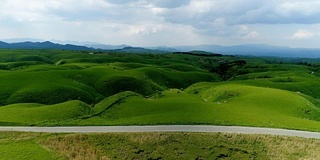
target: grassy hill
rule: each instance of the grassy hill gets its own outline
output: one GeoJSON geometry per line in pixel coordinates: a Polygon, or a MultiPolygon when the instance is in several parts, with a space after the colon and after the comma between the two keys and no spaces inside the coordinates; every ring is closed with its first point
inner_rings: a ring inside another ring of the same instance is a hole
{"type": "Polygon", "coordinates": [[[198,55],[178,54],[136,54],[116,52],[100,52],[49,50],[8,50],[2,49],[0,53],[0,119],[1,125],[135,125],[158,124],[203,124],[256,126],[286,128],[319,131],[320,115],[318,98],[320,97],[320,87],[318,83],[317,64],[315,60],[309,61],[313,64],[308,65],[308,60],[290,59],[225,56],[217,56],[211,57],[198,55]]]}
{"type": "MultiPolygon", "coordinates": [[[[144,125],[167,124],[202,124],[252,126],[320,131],[320,76],[320,61],[316,59],[285,59],[266,57],[215,56],[184,54],[139,54],[116,52],[100,52],[53,50],[18,50],[0,49],[0,126],[65,126],[88,125],[144,125]]],[[[98,134],[94,135],[22,133],[2,132],[0,136],[1,159],[167,159],[217,159],[221,158],[238,159],[319,159],[319,141],[308,139],[255,135],[178,133],[98,134]]]]}
{"type": "Polygon", "coordinates": [[[176,89],[172,89],[156,93],[148,98],[142,96],[133,92],[125,92],[109,97],[92,107],[80,101],[70,101],[55,105],[21,104],[8,105],[0,108],[1,117],[0,121],[4,124],[31,125],[131,125],[174,124],[204,124],[227,125],[256,126],[310,130],[319,131],[320,119],[320,109],[299,93],[291,92],[277,89],[257,87],[237,84],[200,83],[192,86],[183,91],[176,89]],[[62,115],[61,111],[64,111],[62,115]]]}
{"type": "Polygon", "coordinates": [[[172,89],[157,93],[149,98],[145,98],[138,95],[133,95],[123,98],[116,103],[103,104],[108,107],[97,116],[88,117],[88,118],[65,123],[71,125],[75,124],[86,125],[134,125],[141,124],[145,125],[154,124],[205,124],[228,125],[257,126],[298,129],[305,130],[319,130],[320,118],[320,109],[308,100],[301,94],[277,89],[257,87],[235,84],[203,83],[199,83],[188,88],[184,91],[176,89],[172,89]]]}
{"type": "Polygon", "coordinates": [[[57,121],[62,120],[67,120],[71,118],[75,118],[81,116],[89,115],[92,111],[90,106],[80,101],[70,101],[53,105],[30,104],[26,103],[20,104],[19,103],[1,107],[0,109],[1,111],[0,116],[1,114],[0,124],[3,125],[9,124],[10,125],[34,125],[38,123],[45,123],[57,121]]]}

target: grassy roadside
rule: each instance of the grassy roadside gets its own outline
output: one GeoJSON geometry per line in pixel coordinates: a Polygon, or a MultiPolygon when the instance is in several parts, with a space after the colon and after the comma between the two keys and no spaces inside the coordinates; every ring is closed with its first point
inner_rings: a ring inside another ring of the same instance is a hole
{"type": "Polygon", "coordinates": [[[232,134],[218,133],[115,133],[93,134],[57,134],[6,132],[0,132],[0,149],[1,159],[40,159],[44,160],[49,159],[140,159],[320,159],[320,140],[292,137],[261,135],[232,134]]]}
{"type": "Polygon", "coordinates": [[[42,139],[48,136],[48,134],[42,133],[36,133],[4,132],[0,132],[0,155],[1,155],[0,159],[6,160],[13,159],[19,160],[26,159],[40,160],[45,159],[53,159],[57,156],[55,156],[43,147],[37,143],[37,139],[42,139]]]}
{"type": "Polygon", "coordinates": [[[75,135],[70,135],[54,137],[41,143],[55,151],[61,153],[67,159],[154,159],[320,159],[320,154],[319,150],[320,140],[316,140],[300,138],[259,135],[226,134],[220,133],[135,133],[131,134],[121,133],[114,133],[112,134],[75,135]]]}

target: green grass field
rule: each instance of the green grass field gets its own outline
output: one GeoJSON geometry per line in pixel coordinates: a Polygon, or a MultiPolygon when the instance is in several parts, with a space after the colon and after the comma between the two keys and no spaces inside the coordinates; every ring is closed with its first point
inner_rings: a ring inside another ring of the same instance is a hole
{"type": "MultiPolygon", "coordinates": [[[[170,54],[151,54],[109,53],[98,52],[91,55],[87,52],[54,50],[12,50],[0,49],[0,126],[56,126],[121,125],[189,124],[230,125],[296,129],[301,130],[320,131],[320,67],[317,59],[287,59],[264,57],[251,57],[229,56],[205,57],[194,55],[170,54]]],[[[0,159],[162,159],[217,159],[221,158],[232,159],[319,159],[319,141],[310,139],[254,135],[191,133],[168,133],[98,134],[55,134],[33,133],[0,132],[0,159]]]]}
{"type": "Polygon", "coordinates": [[[255,126],[284,128],[319,131],[320,120],[319,116],[320,112],[319,107],[316,106],[300,94],[282,90],[276,89],[256,87],[244,85],[234,84],[201,83],[192,86],[183,91],[177,89],[173,89],[165,91],[148,98],[145,98],[137,95],[126,98],[111,106],[107,104],[104,106],[109,106],[97,116],[93,116],[85,119],[80,119],[68,122],[63,122],[69,125],[133,125],[172,124],[204,124],[227,125],[255,126]]]}
{"type": "Polygon", "coordinates": [[[320,104],[318,100],[320,91],[319,79],[316,66],[296,64],[298,60],[267,58],[223,56],[219,57],[204,57],[191,55],[163,54],[98,53],[93,55],[86,52],[52,50],[0,50],[0,116],[0,125],[37,125],[41,126],[70,125],[142,125],[165,124],[204,124],[254,126],[320,131],[320,104]]]}
{"type": "Polygon", "coordinates": [[[42,138],[46,138],[47,136],[46,134],[38,133],[28,133],[8,132],[0,132],[0,153],[1,157],[0,159],[6,160],[13,159],[19,160],[28,159],[41,160],[48,159],[48,160],[56,158],[54,154],[49,152],[46,148],[42,146],[37,142],[40,137],[42,138]]]}
{"type": "Polygon", "coordinates": [[[8,132],[0,132],[0,149],[1,159],[5,160],[9,160],[13,159],[18,160],[32,159],[36,160],[91,159],[222,159],[315,159],[320,159],[320,149],[319,151],[320,140],[291,137],[287,137],[258,135],[228,134],[220,133],[127,133],[86,134],[57,134],[8,132]]]}
{"type": "Polygon", "coordinates": [[[200,83],[191,86],[184,91],[176,89],[172,89],[160,92],[147,98],[133,92],[123,92],[105,99],[93,107],[80,101],[70,101],[63,103],[52,105],[28,104],[16,104],[0,107],[0,120],[3,124],[30,125],[141,125],[164,124],[204,124],[227,125],[257,126],[319,131],[320,119],[319,115],[320,113],[319,107],[313,104],[300,93],[296,93],[277,89],[250,86],[239,84],[204,83],[200,83]]]}

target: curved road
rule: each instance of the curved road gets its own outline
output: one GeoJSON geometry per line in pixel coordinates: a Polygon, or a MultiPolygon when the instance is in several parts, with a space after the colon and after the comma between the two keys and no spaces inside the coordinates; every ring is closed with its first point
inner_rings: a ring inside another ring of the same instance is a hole
{"type": "Polygon", "coordinates": [[[218,132],[231,133],[254,134],[281,135],[282,136],[294,136],[299,137],[320,139],[320,133],[316,132],[298,131],[294,130],[278,129],[267,128],[251,127],[227,126],[220,126],[198,125],[160,125],[158,126],[98,126],[76,127],[0,127],[0,131],[12,131],[35,132],[40,132],[63,133],[101,133],[124,132],[218,132]]]}

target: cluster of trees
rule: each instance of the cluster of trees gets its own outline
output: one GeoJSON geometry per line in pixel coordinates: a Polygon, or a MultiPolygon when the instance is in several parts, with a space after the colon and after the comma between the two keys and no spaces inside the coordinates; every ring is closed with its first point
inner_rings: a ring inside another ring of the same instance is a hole
{"type": "Polygon", "coordinates": [[[218,74],[221,78],[221,79],[225,81],[237,75],[248,73],[246,71],[245,73],[244,66],[248,63],[244,60],[237,60],[229,62],[227,61],[222,60],[217,63],[213,62],[213,60],[208,58],[209,59],[200,59],[200,62],[199,62],[202,68],[209,70],[210,72],[218,74]]]}

